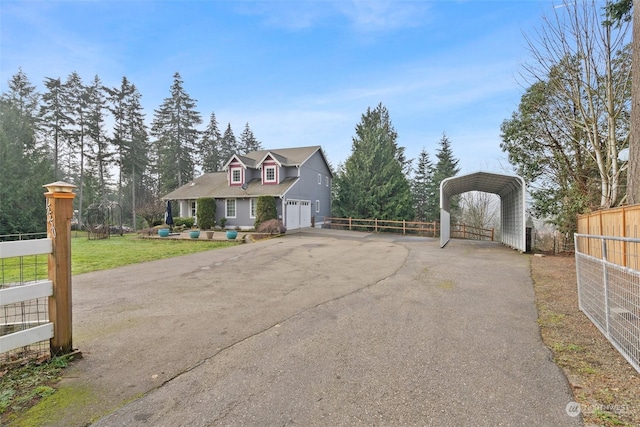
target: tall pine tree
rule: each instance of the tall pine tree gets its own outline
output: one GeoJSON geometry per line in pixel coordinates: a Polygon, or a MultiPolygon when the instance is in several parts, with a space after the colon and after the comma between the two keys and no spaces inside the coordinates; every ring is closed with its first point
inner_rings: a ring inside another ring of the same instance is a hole
{"type": "Polygon", "coordinates": [[[42,232],[45,228],[46,217],[44,200],[42,194],[42,185],[54,181],[51,154],[44,145],[37,143],[39,104],[40,95],[23,72],[20,70],[9,82],[7,91],[0,98],[0,235],[19,233],[42,232]]]}
{"type": "Polygon", "coordinates": [[[68,116],[70,120],[71,128],[69,132],[70,142],[69,164],[76,163],[70,159],[77,159],[77,170],[74,171],[76,176],[75,181],[78,187],[78,196],[74,203],[78,210],[77,222],[79,226],[83,226],[84,198],[85,165],[86,147],[86,139],[88,127],[89,106],[88,105],[88,89],[83,83],[77,72],[73,72],[68,77],[64,85],[68,103],[67,104],[68,116]]]}
{"type": "Polygon", "coordinates": [[[97,74],[88,89],[87,95],[88,105],[88,135],[91,140],[91,145],[92,153],[89,157],[92,168],[92,172],[97,176],[98,192],[100,196],[100,202],[104,204],[107,200],[108,192],[107,184],[110,177],[110,166],[112,163],[114,154],[109,140],[104,129],[105,123],[105,114],[107,110],[107,102],[105,97],[104,88],[97,74]]]}
{"type": "Polygon", "coordinates": [[[412,194],[414,202],[415,218],[417,221],[426,222],[433,221],[436,219],[430,215],[429,207],[434,198],[433,189],[433,179],[434,169],[432,161],[430,160],[428,152],[423,148],[418,158],[417,168],[411,183],[412,194]]]}
{"type": "Polygon", "coordinates": [[[239,148],[242,154],[245,154],[252,151],[257,151],[262,149],[261,144],[255,137],[249,126],[249,123],[247,122],[243,131],[240,137],[240,146],[239,148]]]}
{"type": "Polygon", "coordinates": [[[60,164],[60,160],[63,151],[64,145],[67,141],[67,133],[70,120],[67,113],[68,107],[68,102],[64,88],[60,78],[51,78],[47,77],[45,80],[45,86],[47,90],[42,97],[43,101],[40,114],[44,129],[48,138],[51,142],[53,158],[54,175],[56,180],[64,179],[65,177],[60,164]]]}
{"type": "Polygon", "coordinates": [[[236,137],[234,135],[230,123],[228,125],[225,131],[221,141],[219,154],[221,159],[222,164],[224,164],[230,159],[232,155],[238,153],[239,149],[236,137]]]}
{"type": "Polygon", "coordinates": [[[199,164],[201,165],[203,173],[215,172],[221,170],[222,164],[222,160],[220,154],[220,148],[222,137],[218,127],[217,119],[214,112],[212,112],[207,126],[203,133],[199,146],[199,164]]]}
{"type": "Polygon", "coordinates": [[[334,206],[337,216],[373,219],[408,220],[413,219],[414,213],[410,185],[403,172],[404,162],[403,148],[397,146],[397,134],[391,123],[387,109],[380,103],[375,109],[368,108],[356,128],[356,135],[353,139],[351,155],[340,168],[335,180],[337,185],[334,206]]]}
{"type": "MultiPolygon", "coordinates": [[[[434,169],[432,191],[434,196],[433,201],[430,205],[428,211],[429,217],[436,219],[439,218],[440,206],[440,184],[444,179],[455,176],[459,173],[460,169],[458,165],[460,160],[454,157],[451,146],[451,142],[444,132],[439,144],[439,148],[436,152],[437,162],[434,169]]],[[[450,211],[452,215],[452,219],[456,215],[458,208],[458,197],[451,198],[450,211]]]]}
{"type": "Polygon", "coordinates": [[[196,101],[187,94],[183,87],[183,82],[179,73],[175,73],[173,83],[171,87],[171,96],[165,99],[159,109],[155,110],[154,118],[151,129],[151,134],[156,138],[155,145],[157,160],[157,167],[159,191],[163,194],[183,185],[194,178],[196,144],[199,139],[199,132],[196,127],[202,122],[201,115],[196,109],[196,101]]]}
{"type": "Polygon", "coordinates": [[[136,228],[136,194],[145,190],[141,189],[142,177],[148,170],[149,162],[149,152],[147,132],[144,122],[144,114],[140,102],[141,96],[137,89],[127,78],[123,77],[119,88],[106,88],[110,105],[109,109],[115,121],[111,140],[116,150],[116,163],[119,169],[118,188],[118,201],[122,207],[131,212],[131,223],[134,229],[136,228]],[[131,198],[124,198],[125,188],[129,193],[131,198]]]}

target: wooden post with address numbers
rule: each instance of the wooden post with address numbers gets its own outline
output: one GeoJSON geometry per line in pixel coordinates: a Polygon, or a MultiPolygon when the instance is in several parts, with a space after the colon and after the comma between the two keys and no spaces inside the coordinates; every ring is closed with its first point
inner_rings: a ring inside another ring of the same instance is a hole
{"type": "Polygon", "coordinates": [[[52,356],[68,353],[72,351],[72,319],[71,232],[71,222],[73,214],[73,200],[75,196],[74,190],[77,186],[60,181],[43,186],[48,190],[45,194],[46,202],[47,228],[47,237],[52,240],[52,252],[48,257],[48,276],[52,283],[53,289],[53,295],[48,298],[49,319],[54,325],[53,338],[50,339],[50,349],[52,356]]]}

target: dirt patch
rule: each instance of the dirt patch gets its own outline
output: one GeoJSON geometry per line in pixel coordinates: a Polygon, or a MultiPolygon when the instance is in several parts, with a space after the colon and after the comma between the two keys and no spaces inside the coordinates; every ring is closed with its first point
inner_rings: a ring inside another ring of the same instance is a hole
{"type": "Polygon", "coordinates": [[[555,361],[564,371],[570,383],[575,399],[580,405],[585,424],[605,426],[640,426],[640,375],[620,354],[578,308],[575,260],[572,256],[534,256],[531,261],[532,277],[534,281],[541,333],[545,343],[553,352],[555,361]]]}

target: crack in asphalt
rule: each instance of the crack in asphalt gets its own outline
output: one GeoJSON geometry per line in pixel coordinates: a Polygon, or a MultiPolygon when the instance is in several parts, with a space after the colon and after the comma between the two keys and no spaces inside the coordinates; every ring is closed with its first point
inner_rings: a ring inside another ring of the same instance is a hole
{"type": "MultiPolygon", "coordinates": [[[[346,293],[337,296],[320,302],[312,306],[300,310],[261,330],[240,339],[218,350],[213,354],[203,359],[191,366],[179,372],[173,376],[165,380],[157,386],[150,389],[137,399],[135,401],[139,400],[186,374],[196,369],[215,358],[221,354],[255,337],[259,336],[292,319],[312,310],[314,310],[322,306],[342,299],[371,288],[382,283],[398,274],[407,264],[412,249],[401,243],[395,243],[406,249],[406,253],[400,266],[389,275],[377,281],[370,283],[346,293]]],[[[129,402],[126,406],[133,402],[129,402]]]]}

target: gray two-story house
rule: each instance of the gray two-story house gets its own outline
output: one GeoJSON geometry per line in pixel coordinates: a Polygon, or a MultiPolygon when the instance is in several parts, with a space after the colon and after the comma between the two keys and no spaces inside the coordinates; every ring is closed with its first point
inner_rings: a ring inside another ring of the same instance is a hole
{"type": "Polygon", "coordinates": [[[222,172],[206,173],[187,184],[162,197],[163,201],[178,201],[180,217],[196,217],[196,209],[197,199],[204,197],[214,198],[216,202],[216,222],[218,225],[223,217],[227,219],[226,228],[250,229],[254,226],[257,198],[266,195],[275,197],[278,216],[288,230],[312,226],[312,218],[316,226],[321,225],[331,212],[331,196],[332,174],[326,158],[320,146],[253,151],[243,155],[233,155],[225,164],[222,172]]]}

